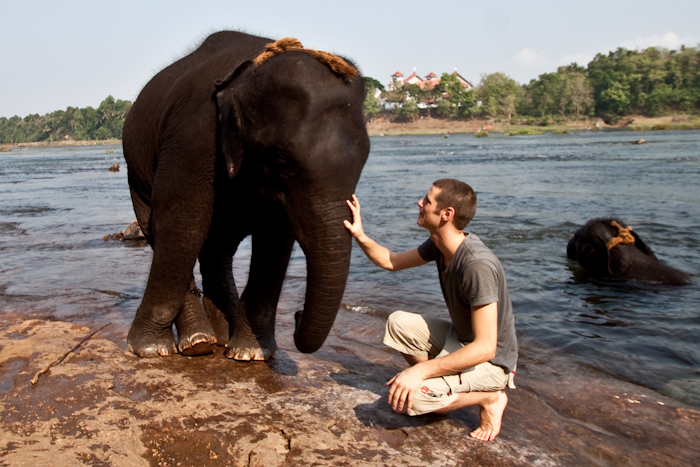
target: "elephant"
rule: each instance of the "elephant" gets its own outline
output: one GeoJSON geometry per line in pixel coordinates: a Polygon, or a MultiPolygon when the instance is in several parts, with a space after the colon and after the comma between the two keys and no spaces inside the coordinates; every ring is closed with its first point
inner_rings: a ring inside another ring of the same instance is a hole
{"type": "Polygon", "coordinates": [[[671,285],[683,285],[691,283],[690,276],[659,261],[651,250],[641,238],[628,226],[620,220],[615,218],[599,218],[589,220],[586,224],[577,230],[567,246],[567,257],[578,262],[585,269],[597,276],[636,280],[671,285]]]}
{"type": "Polygon", "coordinates": [[[208,36],[197,49],[156,74],[144,87],[127,116],[123,131],[123,149],[127,164],[129,188],[136,217],[153,252],[149,277],[127,337],[128,348],[140,357],[157,357],[179,353],[190,356],[211,353],[217,344],[226,344],[225,357],[241,361],[268,360],[276,353],[275,324],[278,302],[294,242],[298,243],[306,257],[307,281],[303,310],[295,313],[294,343],[299,352],[310,353],[319,349],[329,333],[339,308],[348,276],[352,243],[342,221],[351,215],[345,202],[354,192],[369,153],[370,144],[363,115],[365,84],[357,67],[348,60],[326,52],[306,49],[293,37],[275,41],[234,31],[221,31],[208,36]],[[251,236],[252,250],[247,284],[239,297],[232,271],[233,257],[241,240],[251,236]],[[198,259],[203,290],[194,283],[194,268],[198,259]],[[176,346],[173,323],[178,337],[176,346]]]}

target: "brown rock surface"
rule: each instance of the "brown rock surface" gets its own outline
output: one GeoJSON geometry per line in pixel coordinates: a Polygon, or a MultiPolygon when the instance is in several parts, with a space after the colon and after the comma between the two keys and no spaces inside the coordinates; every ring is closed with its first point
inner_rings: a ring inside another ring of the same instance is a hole
{"type": "Polygon", "coordinates": [[[277,330],[280,347],[276,358],[267,363],[239,363],[224,358],[222,348],[210,356],[194,358],[178,356],[160,359],[139,359],[122,348],[124,330],[111,327],[93,337],[40,377],[36,385],[29,383],[33,376],[72,348],[92,331],[86,327],[59,321],[27,320],[17,314],[0,313],[0,465],[231,466],[336,465],[355,466],[582,465],[690,465],[700,460],[700,411],[650,391],[597,374],[577,375],[556,368],[555,359],[540,363],[523,355],[516,380],[519,389],[509,391],[510,401],[500,436],[490,444],[472,440],[467,434],[478,425],[476,409],[460,410],[447,416],[405,417],[393,413],[386,402],[385,382],[403,366],[401,358],[382,348],[360,325],[362,320],[342,309],[330,338],[320,351],[311,355],[297,353],[291,341],[291,318],[283,316],[277,330]],[[352,341],[342,330],[354,325],[352,341]]]}

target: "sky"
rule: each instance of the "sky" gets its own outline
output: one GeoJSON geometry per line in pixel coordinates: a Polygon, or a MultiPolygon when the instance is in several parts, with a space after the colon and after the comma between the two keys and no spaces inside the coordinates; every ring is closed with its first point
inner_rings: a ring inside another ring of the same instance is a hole
{"type": "Polygon", "coordinates": [[[683,45],[696,48],[700,43],[700,0],[667,0],[659,3],[646,0],[529,1],[413,0],[390,1],[376,0],[255,0],[170,0],[70,1],[0,0],[0,117],[41,115],[70,107],[97,107],[106,97],[134,101],[145,84],[158,71],[195,48],[207,35],[220,30],[237,30],[274,39],[297,37],[305,47],[332,52],[354,60],[364,74],[386,85],[397,70],[407,76],[415,70],[420,76],[456,71],[476,86],[483,75],[500,71],[523,84],[572,61],[584,66],[598,53],[606,53],[621,47],[640,50],[653,46],[676,49],[683,45]]]}

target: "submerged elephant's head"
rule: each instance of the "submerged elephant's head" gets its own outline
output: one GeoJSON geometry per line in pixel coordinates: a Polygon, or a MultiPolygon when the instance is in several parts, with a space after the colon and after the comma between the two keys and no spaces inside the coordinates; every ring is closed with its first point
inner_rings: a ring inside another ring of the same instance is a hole
{"type": "Polygon", "coordinates": [[[689,275],[668,266],[659,261],[651,250],[632,228],[619,220],[610,218],[590,220],[575,232],[574,237],[567,243],[567,255],[569,259],[577,261],[583,268],[599,276],[610,276],[625,279],[634,279],[652,282],[681,285],[690,283],[689,275]]]}
{"type": "Polygon", "coordinates": [[[301,352],[314,352],[322,345],[330,330],[340,305],[349,269],[351,248],[351,239],[342,222],[350,215],[345,201],[353,194],[369,152],[369,141],[363,116],[364,84],[356,68],[348,62],[331,54],[317,55],[300,49],[268,54],[265,59],[244,63],[218,85],[216,98],[219,115],[219,143],[226,162],[229,177],[235,178],[239,171],[246,171],[246,179],[254,178],[263,189],[262,196],[284,206],[293,235],[307,257],[307,287],[303,314],[297,315],[296,346],[301,352]]]}

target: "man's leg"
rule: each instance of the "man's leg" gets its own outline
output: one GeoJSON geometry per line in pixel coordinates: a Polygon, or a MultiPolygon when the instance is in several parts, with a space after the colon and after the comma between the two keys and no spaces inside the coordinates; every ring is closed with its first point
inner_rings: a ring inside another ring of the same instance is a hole
{"type": "Polygon", "coordinates": [[[508,402],[508,398],[504,390],[492,392],[475,392],[459,393],[455,394],[456,398],[451,404],[434,412],[442,414],[468,406],[475,405],[479,405],[480,409],[480,419],[481,423],[479,427],[470,433],[470,437],[484,441],[491,441],[499,434],[501,426],[502,417],[508,402]]]}
{"type": "Polygon", "coordinates": [[[425,317],[418,314],[401,311],[396,311],[390,315],[387,321],[383,343],[401,353],[409,364],[413,365],[418,362],[436,357],[444,347],[447,336],[454,332],[452,324],[445,320],[429,317],[425,317]]]}
{"type": "MultiPolygon", "coordinates": [[[[499,434],[503,414],[508,402],[507,396],[503,390],[488,390],[504,387],[507,381],[507,377],[500,368],[487,364],[482,364],[459,375],[453,375],[443,378],[433,378],[426,380],[414,397],[413,409],[409,412],[405,407],[402,413],[412,416],[434,412],[443,414],[469,405],[479,405],[481,422],[480,426],[469,434],[472,438],[487,441],[492,440],[499,434]],[[466,392],[456,392],[461,389],[466,392]]],[[[400,352],[404,358],[411,366],[415,364],[458,349],[461,345],[450,322],[401,311],[397,311],[390,316],[387,324],[384,343],[400,352]]]]}

